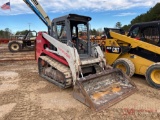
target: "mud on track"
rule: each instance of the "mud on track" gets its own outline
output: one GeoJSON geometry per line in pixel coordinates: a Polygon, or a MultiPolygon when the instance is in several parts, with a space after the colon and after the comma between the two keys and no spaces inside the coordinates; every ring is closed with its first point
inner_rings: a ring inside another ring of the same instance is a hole
{"type": "Polygon", "coordinates": [[[141,119],[139,120],[146,119],[150,120],[153,119],[160,119],[160,91],[149,87],[145,80],[144,76],[133,76],[132,79],[138,87],[139,91],[124,100],[113,106],[108,109],[95,113],[97,112],[92,111],[87,107],[81,103],[75,100],[72,96],[72,88],[64,90],[61,89],[49,82],[40,77],[37,72],[37,65],[36,61],[32,60],[33,61],[24,61],[4,62],[0,62],[0,120],[60,120],[97,120],[97,119],[101,120],[105,120],[126,119],[141,119]]]}

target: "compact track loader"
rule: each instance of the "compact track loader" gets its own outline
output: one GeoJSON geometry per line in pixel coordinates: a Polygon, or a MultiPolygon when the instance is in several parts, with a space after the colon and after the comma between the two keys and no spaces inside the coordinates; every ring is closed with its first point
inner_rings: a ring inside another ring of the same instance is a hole
{"type": "Polygon", "coordinates": [[[68,15],[57,18],[52,21],[53,26],[52,37],[46,33],[40,32],[36,40],[37,59],[38,63],[39,72],[40,76],[61,87],[62,88],[67,88],[73,86],[74,88],[73,97],[78,100],[95,110],[99,110],[103,108],[108,107],[112,105],[130,95],[136,91],[135,85],[131,82],[129,78],[118,69],[114,69],[106,64],[105,58],[99,46],[91,44],[89,40],[89,23],[88,23],[91,19],[90,17],[73,14],[68,15]],[[80,38],[86,38],[84,39],[80,38]]]}
{"type": "Polygon", "coordinates": [[[130,80],[130,78],[125,75],[122,71],[118,69],[114,69],[110,66],[106,65],[106,61],[104,55],[99,46],[91,43],[89,37],[89,22],[91,19],[90,17],[73,14],[68,15],[53,19],[51,23],[49,18],[40,5],[37,0],[23,0],[38,16],[46,25],[48,28],[48,34],[44,32],[39,32],[36,41],[36,57],[38,64],[39,75],[45,79],[49,81],[62,88],[73,87],[73,97],[93,109],[97,111],[110,106],[118,102],[132,94],[137,90],[135,85],[130,80]]]}
{"type": "Polygon", "coordinates": [[[126,35],[120,31],[114,31],[114,29],[104,28],[107,38],[108,39],[103,40],[105,49],[104,51],[107,63],[115,68],[118,68],[125,72],[130,77],[134,74],[146,75],[145,76],[147,81],[151,86],[156,88],[160,88],[160,37],[160,21],[153,21],[155,22],[150,22],[140,23],[136,24],[131,27],[129,32],[128,35],[126,35]]]}

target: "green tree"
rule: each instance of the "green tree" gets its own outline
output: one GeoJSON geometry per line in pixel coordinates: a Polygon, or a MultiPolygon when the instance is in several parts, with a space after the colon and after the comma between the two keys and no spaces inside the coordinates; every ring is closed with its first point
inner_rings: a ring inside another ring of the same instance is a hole
{"type": "Polygon", "coordinates": [[[121,28],[122,26],[121,22],[117,22],[115,26],[117,28],[121,28]]]}
{"type": "Polygon", "coordinates": [[[145,22],[151,21],[155,21],[160,20],[160,3],[157,3],[153,8],[149,8],[151,9],[145,13],[144,13],[140,15],[139,15],[132,20],[131,21],[129,25],[124,25],[122,28],[126,31],[127,29],[127,32],[131,25],[132,25],[136,23],[145,22]]]}
{"type": "Polygon", "coordinates": [[[90,34],[92,35],[96,35],[97,36],[98,35],[97,30],[93,28],[93,29],[90,30],[90,34]]]}
{"type": "Polygon", "coordinates": [[[8,28],[3,29],[5,30],[0,30],[0,38],[10,38],[10,36],[12,33],[10,29],[8,28]]]}
{"type": "Polygon", "coordinates": [[[97,30],[97,35],[100,36],[103,34],[103,30],[104,29],[100,28],[98,29],[97,30]]]}
{"type": "Polygon", "coordinates": [[[28,30],[23,30],[22,31],[18,31],[17,30],[16,35],[25,35],[30,31],[28,30]]]}
{"type": "Polygon", "coordinates": [[[125,31],[128,32],[131,26],[131,24],[127,25],[125,25],[121,28],[125,31]]]}

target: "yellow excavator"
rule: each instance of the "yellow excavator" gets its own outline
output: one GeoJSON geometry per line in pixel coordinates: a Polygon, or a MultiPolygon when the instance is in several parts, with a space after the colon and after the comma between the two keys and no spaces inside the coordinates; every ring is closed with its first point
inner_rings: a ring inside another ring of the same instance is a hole
{"type": "Polygon", "coordinates": [[[160,21],[153,21],[151,22],[137,23],[130,28],[128,35],[125,35],[123,30],[119,29],[114,29],[108,28],[104,28],[105,33],[107,38],[105,40],[101,40],[101,44],[103,42],[101,45],[103,48],[107,63],[115,68],[118,68],[125,72],[130,77],[134,74],[146,75],[145,76],[147,81],[151,86],[156,88],[160,88],[160,21]]]}
{"type": "Polygon", "coordinates": [[[45,32],[39,32],[36,41],[36,57],[38,65],[38,72],[40,76],[58,86],[61,88],[73,87],[73,97],[91,108],[97,111],[110,106],[118,102],[134,93],[137,89],[134,83],[130,81],[130,78],[126,75],[119,69],[114,69],[110,66],[106,64],[105,58],[99,46],[91,43],[89,37],[89,22],[91,19],[91,17],[74,14],[70,14],[56,18],[51,21],[42,8],[39,3],[35,0],[24,0],[24,1],[48,27],[48,34],[45,32]]]}

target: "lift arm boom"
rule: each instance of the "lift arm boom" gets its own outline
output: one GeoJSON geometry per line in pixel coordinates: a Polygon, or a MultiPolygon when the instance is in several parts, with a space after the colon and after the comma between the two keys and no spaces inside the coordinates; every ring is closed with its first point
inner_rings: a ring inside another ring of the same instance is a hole
{"type": "Polygon", "coordinates": [[[51,21],[47,14],[45,12],[42,7],[37,0],[30,0],[32,1],[28,0],[23,0],[32,10],[43,22],[48,28],[48,32],[50,33],[51,25],[51,21]]]}

